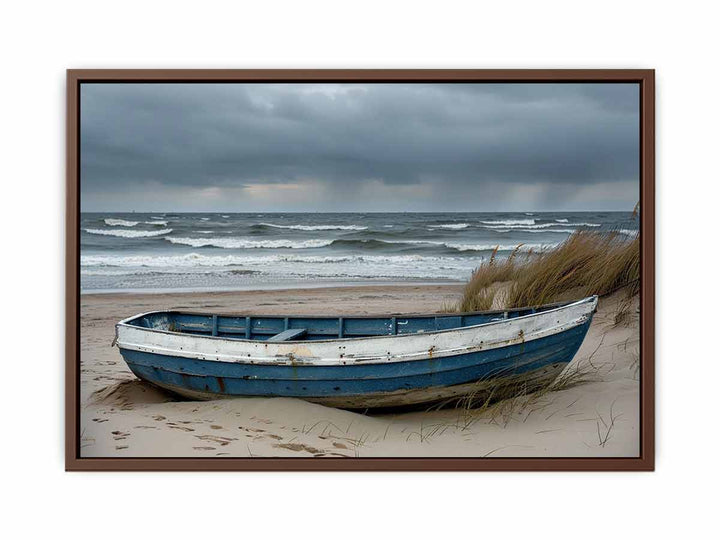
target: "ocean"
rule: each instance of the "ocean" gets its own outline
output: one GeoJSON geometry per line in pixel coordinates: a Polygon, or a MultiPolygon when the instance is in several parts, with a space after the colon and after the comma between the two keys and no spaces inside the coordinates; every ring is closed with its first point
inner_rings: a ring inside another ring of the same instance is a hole
{"type": "Polygon", "coordinates": [[[576,230],[615,231],[628,235],[635,234],[640,223],[628,212],[406,213],[81,213],[80,253],[81,292],[227,290],[307,287],[346,284],[415,282],[430,283],[466,281],[474,269],[498,247],[498,257],[507,257],[519,244],[521,252],[531,250],[535,252],[558,245],[576,230]]]}

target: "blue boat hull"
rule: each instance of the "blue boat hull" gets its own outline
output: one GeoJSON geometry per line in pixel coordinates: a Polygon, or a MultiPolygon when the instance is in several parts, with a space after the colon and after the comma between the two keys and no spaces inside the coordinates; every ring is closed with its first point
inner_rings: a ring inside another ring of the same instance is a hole
{"type": "Polygon", "coordinates": [[[584,323],[557,334],[522,343],[459,355],[399,362],[328,366],[248,364],[195,359],[120,348],[122,356],[135,375],[158,386],[195,399],[209,399],[240,396],[293,397],[337,407],[356,409],[427,404],[457,397],[482,389],[495,393],[500,386],[521,383],[543,384],[553,380],[572,359],[581,345],[590,325],[591,318],[584,323]]]}

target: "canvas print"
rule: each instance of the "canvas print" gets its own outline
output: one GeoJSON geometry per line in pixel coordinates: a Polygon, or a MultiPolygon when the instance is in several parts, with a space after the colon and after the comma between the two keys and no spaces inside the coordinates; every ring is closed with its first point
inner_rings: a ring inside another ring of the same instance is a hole
{"type": "Polygon", "coordinates": [[[608,82],[562,83],[358,83],[176,82],[82,82],[79,96],[80,386],[80,457],[304,458],[471,457],[637,457],[640,453],[640,133],[639,84],[608,82]]]}

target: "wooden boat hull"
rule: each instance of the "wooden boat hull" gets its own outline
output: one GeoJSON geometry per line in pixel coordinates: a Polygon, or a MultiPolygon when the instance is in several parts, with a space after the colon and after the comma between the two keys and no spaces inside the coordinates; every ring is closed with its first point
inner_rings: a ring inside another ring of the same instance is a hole
{"type": "Polygon", "coordinates": [[[120,351],[130,369],[141,379],[191,399],[211,399],[241,396],[274,396],[299,398],[333,407],[356,409],[401,407],[457,400],[471,394],[479,400],[532,389],[552,381],[572,359],[582,343],[591,322],[597,299],[591,298],[558,309],[505,321],[428,333],[308,342],[272,343],[178,335],[171,332],[145,332],[141,329],[118,325],[120,351]]]}

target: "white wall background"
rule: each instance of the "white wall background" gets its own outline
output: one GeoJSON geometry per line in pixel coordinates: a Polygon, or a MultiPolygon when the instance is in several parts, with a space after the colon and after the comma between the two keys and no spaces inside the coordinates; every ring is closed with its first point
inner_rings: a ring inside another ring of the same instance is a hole
{"type": "Polygon", "coordinates": [[[154,2],[15,2],[3,4],[0,37],[2,68],[0,131],[1,147],[3,277],[2,344],[3,375],[2,454],[3,530],[16,532],[7,538],[68,534],[75,538],[210,537],[471,538],[495,537],[622,538],[643,533],[708,537],[717,514],[717,399],[718,357],[710,305],[717,300],[718,108],[717,16],[710,2],[689,1],[672,5],[658,2],[459,2],[383,1],[345,2],[154,2]],[[63,473],[63,281],[64,112],[65,68],[191,67],[582,68],[655,68],[657,72],[658,355],[657,468],[656,473],[332,474],[100,474],[63,473]]]}

